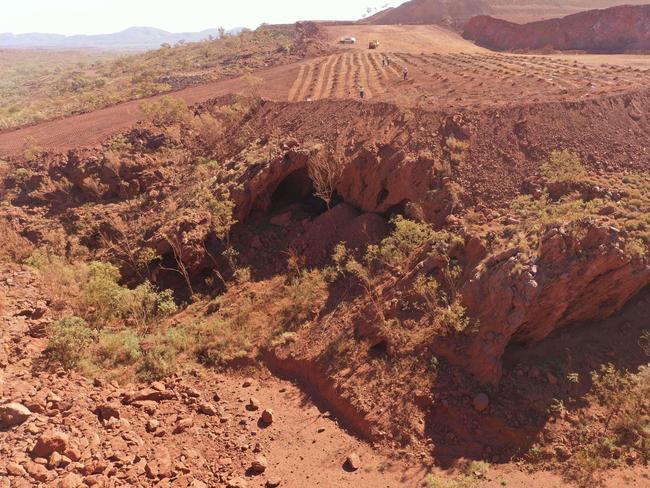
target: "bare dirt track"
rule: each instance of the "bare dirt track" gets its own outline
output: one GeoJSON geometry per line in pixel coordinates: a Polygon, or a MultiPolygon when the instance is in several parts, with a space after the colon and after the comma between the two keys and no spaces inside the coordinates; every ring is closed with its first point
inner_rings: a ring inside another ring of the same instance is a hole
{"type": "MultiPolygon", "coordinates": [[[[381,101],[438,110],[480,109],[493,106],[554,101],[580,101],[644,88],[650,84],[650,59],[638,56],[524,55],[497,54],[479,48],[452,32],[435,26],[366,26],[339,25],[324,27],[333,46],[344,35],[356,35],[359,40],[358,45],[342,47],[330,55],[254,73],[262,82],[259,88],[253,88],[248,78],[236,78],[185,89],[171,94],[191,104],[230,93],[257,94],[270,100],[287,101],[358,98],[362,86],[369,101],[381,101]],[[382,44],[379,50],[367,50],[367,40],[377,38],[382,44]],[[385,56],[391,60],[389,67],[382,62],[385,56]],[[408,69],[408,81],[403,79],[404,69],[408,69]]],[[[133,101],[89,113],[52,121],[0,134],[0,158],[18,153],[31,145],[54,150],[64,150],[82,145],[95,144],[141,120],[140,101],[133,101]]]]}
{"type": "Polygon", "coordinates": [[[488,52],[483,49],[464,39],[457,32],[435,25],[415,25],[411,26],[387,25],[339,25],[322,27],[335,46],[342,37],[353,36],[357,39],[357,45],[342,46],[347,49],[363,49],[367,48],[371,40],[380,40],[380,46],[376,51],[399,52],[429,52],[446,53],[469,52],[488,52]]]}

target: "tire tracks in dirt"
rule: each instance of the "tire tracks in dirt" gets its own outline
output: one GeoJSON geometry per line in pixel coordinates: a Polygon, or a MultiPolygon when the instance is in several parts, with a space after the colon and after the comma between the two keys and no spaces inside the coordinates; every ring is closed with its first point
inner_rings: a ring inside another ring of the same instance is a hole
{"type": "Polygon", "coordinates": [[[318,64],[316,71],[317,74],[314,75],[311,86],[311,93],[310,97],[313,101],[319,99],[325,80],[327,64],[329,63],[329,58],[325,59],[321,59],[318,64]]]}
{"type": "Polygon", "coordinates": [[[300,85],[300,88],[297,92],[296,97],[294,101],[302,101],[306,99],[310,85],[311,79],[313,75],[314,67],[314,63],[310,62],[307,66],[300,85]]]}
{"type": "Polygon", "coordinates": [[[358,82],[357,91],[362,87],[365,91],[365,96],[370,99],[373,95],[371,87],[369,85],[368,75],[363,58],[365,55],[365,53],[357,53],[355,56],[355,63],[357,67],[358,77],[358,82]]]}
{"type": "Polygon", "coordinates": [[[379,92],[383,91],[378,79],[376,72],[373,71],[372,66],[370,59],[371,54],[363,54],[362,57],[363,70],[364,70],[367,82],[367,97],[370,98],[377,95],[379,92]]]}
{"type": "Polygon", "coordinates": [[[294,102],[292,101],[297,101],[298,94],[302,86],[305,81],[306,73],[307,69],[308,69],[306,64],[301,64],[299,70],[298,74],[288,94],[288,100],[294,102]]]}
{"type": "Polygon", "coordinates": [[[342,68],[344,61],[344,55],[342,55],[337,57],[336,61],[333,67],[331,83],[330,82],[329,89],[326,96],[329,98],[335,98],[339,90],[339,86],[341,85],[342,68]]]}
{"type": "Polygon", "coordinates": [[[315,99],[323,99],[328,98],[332,85],[334,81],[335,70],[335,66],[340,56],[330,56],[324,65],[323,72],[323,81],[321,85],[321,89],[315,99]]]}

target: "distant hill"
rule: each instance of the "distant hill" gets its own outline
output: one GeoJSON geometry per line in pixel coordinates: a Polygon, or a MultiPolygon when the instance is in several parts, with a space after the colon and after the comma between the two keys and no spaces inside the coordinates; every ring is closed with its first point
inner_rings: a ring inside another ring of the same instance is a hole
{"type": "Polygon", "coordinates": [[[446,24],[460,26],[472,17],[479,15],[486,15],[517,22],[526,22],[563,16],[590,9],[609,7],[623,3],[637,5],[650,3],[650,0],[410,0],[397,7],[388,8],[376,14],[361,21],[362,23],[377,24],[446,24]]]}
{"type": "Polygon", "coordinates": [[[462,22],[475,15],[491,13],[492,11],[487,0],[411,0],[399,6],[387,9],[365,19],[363,23],[382,25],[399,24],[433,24],[462,22]]]}
{"type": "Polygon", "coordinates": [[[498,50],[575,50],[600,53],[617,53],[639,51],[650,51],[650,5],[633,6],[629,4],[606,9],[585,11],[558,19],[553,19],[523,24],[517,24],[487,16],[478,16],[473,18],[465,25],[463,37],[487,48],[498,50]]]}
{"type": "MultiPolygon", "coordinates": [[[[111,34],[66,36],[58,34],[37,33],[19,34],[4,33],[0,35],[0,48],[32,48],[67,49],[92,48],[110,50],[147,50],[157,48],[164,43],[175,44],[181,41],[194,42],[205,40],[211,37],[215,38],[219,37],[218,29],[210,29],[198,32],[171,33],[160,29],[149,27],[133,27],[123,31],[111,34]]],[[[242,28],[228,30],[229,35],[239,33],[242,28]]]]}

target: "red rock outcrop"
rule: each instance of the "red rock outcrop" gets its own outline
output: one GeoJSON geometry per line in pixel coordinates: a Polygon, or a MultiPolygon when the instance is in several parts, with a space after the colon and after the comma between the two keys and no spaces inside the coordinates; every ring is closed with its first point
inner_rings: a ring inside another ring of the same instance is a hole
{"type": "Polygon", "coordinates": [[[650,282],[650,265],[626,251],[625,238],[617,228],[602,225],[586,224],[572,229],[556,227],[550,229],[541,238],[538,251],[523,264],[520,258],[521,250],[515,247],[487,258],[476,268],[474,276],[463,286],[461,293],[469,313],[479,321],[479,331],[465,356],[467,369],[482,381],[495,383],[500,379],[502,372],[500,357],[511,342],[532,342],[542,340],[557,328],[606,317],[616,312],[631,298],[650,282]]]}
{"type": "Polygon", "coordinates": [[[574,50],[603,53],[642,51],[650,49],[650,5],[631,6],[624,5],[602,10],[590,10],[565,17],[523,24],[517,24],[492,17],[483,15],[472,18],[464,27],[463,37],[487,48],[498,50],[539,50],[543,49],[564,50],[574,50]]]}
{"type": "MultiPolygon", "coordinates": [[[[445,24],[458,25],[474,16],[488,14],[511,21],[524,22],[529,22],[553,18],[576,13],[584,10],[610,7],[621,4],[621,0],[572,0],[560,2],[556,0],[410,0],[398,6],[385,9],[360,22],[380,25],[393,24],[445,24]]],[[[638,5],[647,3],[647,0],[626,0],[626,5],[638,5]]]]}

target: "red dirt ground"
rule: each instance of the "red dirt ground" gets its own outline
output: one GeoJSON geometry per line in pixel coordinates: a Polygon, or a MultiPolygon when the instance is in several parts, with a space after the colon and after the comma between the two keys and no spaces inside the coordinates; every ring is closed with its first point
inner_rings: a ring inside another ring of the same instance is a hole
{"type": "MultiPolygon", "coordinates": [[[[58,430],[69,433],[73,443],[83,444],[96,438],[103,445],[84,450],[81,457],[86,464],[91,464],[90,456],[103,460],[134,456],[153,461],[164,447],[169,450],[175,463],[183,457],[193,479],[209,483],[202,486],[225,486],[215,481],[215,472],[223,472],[226,478],[237,477],[248,478],[248,488],[264,487],[269,478],[280,478],[282,487],[295,488],[307,486],[354,486],[365,488],[418,485],[427,472],[381,454],[349,434],[326,412],[320,410],[294,385],[263,372],[255,372],[251,386],[243,388],[244,376],[225,375],[203,370],[191,380],[191,375],[172,387],[173,380],[166,382],[167,387],[177,392],[192,388],[201,393],[201,400],[212,402],[222,412],[214,416],[197,414],[196,409],[184,403],[181,397],[158,403],[153,414],[147,415],[138,407],[119,405],[121,417],[129,421],[118,428],[103,428],[93,410],[98,403],[118,398],[134,386],[120,382],[95,387],[80,376],[40,372],[45,340],[29,337],[30,320],[20,313],[44,299],[37,276],[31,269],[4,265],[0,267],[0,291],[5,299],[0,315],[0,402],[8,399],[29,403],[44,395],[56,395],[61,405],[73,401],[67,408],[48,405],[41,414],[34,413],[29,421],[18,428],[3,432],[0,444],[0,486],[30,486],[25,478],[13,477],[10,484],[4,473],[7,462],[29,463],[24,451],[46,430],[58,430]],[[269,465],[264,475],[248,476],[244,473],[253,456],[252,446],[259,443],[269,465]],[[272,408],[276,420],[268,427],[258,425],[259,411],[251,412],[245,407],[252,395],[259,401],[262,409],[272,408]],[[182,433],[172,433],[175,415],[194,416],[195,426],[182,433]],[[355,451],[362,460],[363,468],[351,473],[342,468],[347,455],[355,451]],[[161,425],[156,434],[147,431],[144,426],[149,419],[158,419],[161,425]],[[198,450],[205,462],[194,464],[187,452],[198,450]],[[140,438],[145,442],[135,446],[130,440],[140,438]],[[218,401],[213,399],[216,392],[221,397],[218,401]]],[[[118,461],[110,478],[123,480],[129,486],[152,486],[157,483],[129,463],[121,465],[118,461]]],[[[55,473],[50,471],[50,483],[41,486],[57,486],[55,473]]],[[[73,469],[58,472],[61,477],[73,469]]]]}
{"type": "MultiPolygon", "coordinates": [[[[426,129],[434,131],[442,118],[454,131],[474,127],[479,158],[468,157],[462,169],[470,181],[459,180],[475,197],[488,188],[497,195],[517,191],[528,167],[538,163],[529,154],[544,152],[550,140],[588,148],[609,164],[613,159],[599,144],[613,152],[612,139],[628,145],[616,154],[628,165],[645,163],[643,145],[630,136],[632,121],[643,120],[633,137],[644,137],[645,104],[632,98],[606,96],[642,90],[649,80],[648,61],[634,57],[591,57],[583,64],[580,57],[497,55],[477,48],[449,32],[434,28],[381,27],[360,29],[360,39],[378,37],[383,48],[369,52],[363,44],[323,57],[258,73],[264,82],[259,93],[272,100],[296,101],[357,98],[358,86],[364,86],[370,103],[337,102],[265,104],[269,113],[258,121],[257,135],[271,127],[281,127],[283,136],[321,133],[343,135],[352,126],[363,142],[400,135],[433,148],[434,133],[427,141],[426,129]],[[509,105],[509,110],[476,111],[469,125],[436,114],[509,105]],[[512,122],[519,126],[521,147],[512,141],[512,122]],[[402,111],[380,102],[385,101],[416,109],[402,111]],[[404,122],[415,113],[422,125],[404,122]],[[401,80],[401,69],[408,67],[410,80],[401,80]],[[390,56],[391,67],[382,65],[382,55],[390,56]],[[526,153],[509,159],[506,150],[526,153]],[[410,31],[412,41],[397,36],[410,31]],[[556,107],[547,101],[565,101],[556,107]]],[[[417,486],[431,469],[426,454],[420,458],[407,451],[390,452],[359,442],[315,406],[295,385],[276,379],[264,370],[251,373],[255,380],[254,393],[264,407],[272,406],[279,419],[270,429],[257,429],[256,417],[244,409],[249,393],[241,386],[241,378],[202,370],[196,377],[185,377],[168,382],[180,392],[187,387],[197,389],[203,401],[218,391],[230,420],[202,418],[190,433],[171,434],[175,416],[192,414],[191,402],[170,402],[156,408],[166,430],[162,438],[144,431],[145,415],[129,406],[123,408],[128,436],[138,435],[147,441],[137,449],[139,458],[149,459],[160,446],[167,446],[175,456],[198,447],[214,467],[225,456],[232,459],[224,473],[242,476],[251,457],[249,446],[259,439],[270,466],[269,475],[282,477],[282,486],[350,486],[371,487],[417,486]],[[352,449],[359,453],[365,466],[354,474],[342,470],[342,461],[352,449]]],[[[20,312],[43,298],[37,278],[26,268],[0,268],[0,276],[10,276],[0,287],[6,298],[4,317],[0,321],[0,356],[7,354],[0,373],[1,399],[30,399],[47,387],[66,401],[75,401],[70,414],[48,410],[47,418],[39,417],[12,433],[0,452],[6,458],[23,459],[25,450],[47,424],[84,431],[88,437],[99,434],[110,444],[117,435],[99,424],[92,412],[92,402],[122,395],[134,385],[121,385],[95,390],[80,376],[59,376],[34,370],[45,343],[28,336],[29,323],[20,312]]],[[[0,134],[0,156],[21,151],[27,139],[47,149],[63,149],[92,144],[141,120],[138,101],[111,108],[0,134]]],[[[546,487],[566,485],[559,477],[548,473],[529,474],[510,464],[495,466],[482,486],[546,487]]],[[[247,82],[240,78],[179,91],[176,95],[191,103],[233,92],[251,93],[247,82]]],[[[607,480],[607,486],[645,488],[648,470],[613,473],[607,480]]],[[[95,455],[120,459],[127,454],[112,446],[95,455]]],[[[332,41],[355,26],[329,28],[332,41]]],[[[126,477],[139,475],[116,463],[114,469],[126,477]]],[[[448,419],[464,425],[466,420],[461,411],[448,419]]],[[[209,475],[200,468],[190,465],[191,476],[209,475]]],[[[262,486],[266,478],[254,477],[248,486],[262,486]]],[[[519,363],[527,361],[513,353],[509,358],[519,363]]],[[[506,403],[512,397],[506,394],[494,404],[506,403]]],[[[538,391],[540,386],[530,381],[531,389],[538,391]]],[[[395,412],[389,411],[390,421],[395,422],[395,412]]],[[[550,387],[545,386],[547,394],[557,393],[550,387]]]]}
{"type": "MultiPolygon", "coordinates": [[[[650,60],[620,56],[588,57],[583,64],[580,56],[534,56],[495,54],[478,48],[454,33],[434,26],[401,27],[397,26],[325,26],[333,44],[343,35],[359,34],[360,44],[331,55],[256,73],[263,81],[258,93],[267,99],[296,101],[303,100],[358,98],[359,88],[363,86],[368,101],[382,101],[437,110],[479,109],[494,106],[558,100],[572,100],[579,101],[642,88],[650,84],[650,60]],[[369,51],[363,42],[371,37],[381,40],[382,48],[376,51],[369,51]],[[382,66],[382,56],[390,57],[390,66],[382,66]],[[404,67],[409,70],[409,80],[403,81],[404,67]]],[[[140,101],[133,101],[97,111],[53,121],[0,134],[0,158],[23,151],[27,144],[57,150],[95,144],[141,120],[140,101]]],[[[191,104],[230,93],[252,94],[253,90],[245,79],[237,78],[181,90],[172,94],[191,104]]]]}

